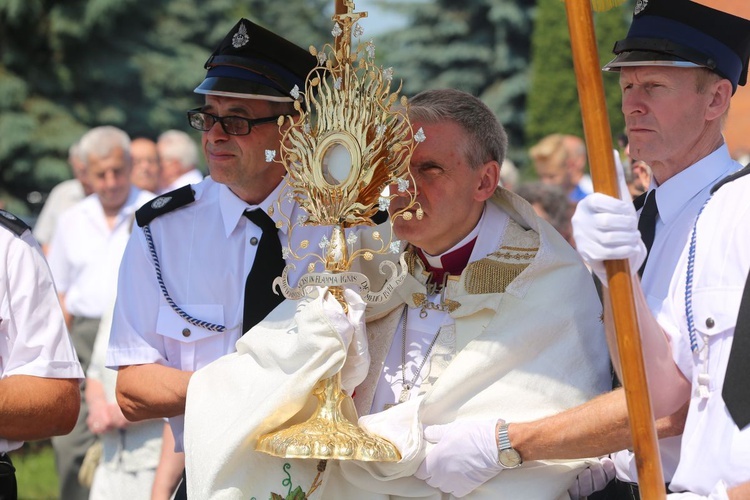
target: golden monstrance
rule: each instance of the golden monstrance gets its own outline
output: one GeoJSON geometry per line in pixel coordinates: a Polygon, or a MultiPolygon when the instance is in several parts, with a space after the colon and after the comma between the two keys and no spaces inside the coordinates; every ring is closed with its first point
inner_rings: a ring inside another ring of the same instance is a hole
{"type": "MultiPolygon", "coordinates": [[[[356,237],[345,235],[346,228],[364,225],[373,226],[372,217],[380,210],[387,209],[391,199],[399,194],[411,198],[408,206],[390,215],[390,223],[399,216],[409,221],[415,201],[409,171],[409,160],[416,144],[423,139],[423,132],[413,133],[406,111],[408,105],[405,97],[399,97],[401,86],[391,91],[393,70],[375,66],[373,41],[361,43],[352,51],[352,36],[359,40],[364,33],[358,22],[366,13],[354,13],[354,1],[343,1],[347,11],[333,16],[334,45],[326,44],[321,51],[309,48],[319,63],[308,75],[304,90],[295,88],[292,92],[299,115],[279,118],[279,126],[286,126],[278,161],[274,152],[268,152],[269,158],[283,163],[287,172],[287,182],[293,197],[308,213],[306,220],[288,221],[288,235],[299,225],[327,226],[332,230],[316,245],[324,251],[317,258],[325,270],[316,274],[314,261],[294,287],[288,281],[290,263],[276,282],[287,299],[300,299],[315,287],[326,285],[346,310],[342,286],[357,285],[365,302],[381,302],[405,279],[407,268],[401,255],[401,270],[390,260],[380,265],[380,272],[390,276],[379,292],[371,290],[367,276],[350,270],[353,262],[360,258],[371,261],[376,254],[400,253],[400,243],[375,231],[371,236],[379,248],[355,247],[356,237]]],[[[400,459],[399,451],[387,440],[368,434],[343,415],[342,404],[353,409],[351,398],[342,392],[340,373],[320,381],[313,391],[318,400],[318,408],[308,421],[262,436],[257,445],[257,450],[279,457],[374,461],[396,461],[400,459]]],[[[303,240],[297,248],[284,248],[285,255],[300,260],[314,255],[307,240],[303,240]]]]}

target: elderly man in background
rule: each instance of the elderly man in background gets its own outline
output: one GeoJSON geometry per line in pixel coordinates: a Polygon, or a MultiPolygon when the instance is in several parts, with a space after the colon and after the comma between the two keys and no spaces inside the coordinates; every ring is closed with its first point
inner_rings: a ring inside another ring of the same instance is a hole
{"type": "MultiPolygon", "coordinates": [[[[62,214],[50,245],[49,264],[55,281],[71,335],[83,369],[87,371],[101,317],[114,301],[119,264],[132,228],[136,209],[153,197],[153,193],[148,193],[133,187],[130,181],[131,170],[130,137],[123,131],[113,126],[101,126],[88,131],[80,140],[80,155],[86,166],[86,177],[94,192],[62,214]]],[[[71,500],[88,498],[89,490],[78,483],[78,471],[86,451],[95,439],[87,426],[88,408],[84,400],[76,427],[70,435],[53,439],[60,482],[60,497],[71,500]]]]}
{"type": "Polygon", "coordinates": [[[188,184],[196,184],[203,180],[203,175],[198,168],[199,154],[198,148],[194,140],[185,132],[178,130],[168,130],[160,135],[157,141],[158,158],[161,164],[161,169],[158,192],[160,194],[171,191],[188,184]]]}

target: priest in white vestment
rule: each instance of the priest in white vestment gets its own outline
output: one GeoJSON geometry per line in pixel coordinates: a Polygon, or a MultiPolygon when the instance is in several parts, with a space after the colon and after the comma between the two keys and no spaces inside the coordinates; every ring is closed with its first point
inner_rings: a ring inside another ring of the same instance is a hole
{"type": "MultiPolygon", "coordinates": [[[[569,499],[568,489],[588,461],[523,461],[503,437],[504,424],[540,418],[583,403],[611,387],[609,360],[601,319],[601,309],[592,278],[574,249],[521,198],[497,186],[507,143],[505,133],[490,110],[476,98],[459,91],[439,90],[420,93],[410,101],[409,113],[414,131],[422,129],[427,139],[415,148],[410,165],[424,217],[394,222],[394,234],[404,242],[409,275],[387,302],[367,310],[352,290],[345,290],[350,304],[347,315],[323,289],[319,298],[285,302],[238,341],[237,351],[195,372],[189,385],[186,412],[185,448],[189,498],[241,499],[291,498],[296,493],[311,499],[535,499],[569,499]],[[275,458],[254,450],[260,435],[306,420],[315,408],[311,391],[317,382],[342,370],[344,389],[353,394],[362,427],[393,442],[402,454],[399,463],[328,461],[323,470],[317,460],[275,458]],[[436,450],[446,446],[463,448],[465,459],[452,463],[448,474],[432,475],[436,450]],[[451,425],[450,437],[443,440],[444,425],[451,425]]],[[[398,197],[391,202],[392,210],[400,208],[398,197]]]]}

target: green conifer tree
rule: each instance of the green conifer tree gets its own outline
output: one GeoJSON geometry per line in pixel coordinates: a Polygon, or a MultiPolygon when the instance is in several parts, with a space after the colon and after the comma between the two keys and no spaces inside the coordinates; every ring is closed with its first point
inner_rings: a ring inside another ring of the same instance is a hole
{"type": "Polygon", "coordinates": [[[510,157],[517,161],[524,147],[524,113],[528,79],[528,73],[533,6],[536,0],[471,0],[463,3],[450,0],[435,0],[397,3],[388,1],[383,3],[389,8],[402,12],[410,20],[407,27],[379,37],[383,64],[394,68],[397,77],[403,80],[405,95],[410,96],[426,89],[437,88],[458,88],[479,97],[494,111],[507,130],[510,143],[510,157]]]}
{"type": "Polygon", "coordinates": [[[283,2],[255,0],[240,6],[232,0],[76,0],[9,0],[0,3],[0,199],[16,200],[8,207],[19,212],[40,210],[39,193],[46,194],[58,181],[71,177],[66,161],[68,147],[91,127],[107,124],[118,126],[133,136],[155,136],[169,128],[183,129],[199,137],[186,123],[185,111],[202,101],[193,91],[205,74],[203,65],[213,49],[242,15],[305,47],[320,44],[331,37],[333,3],[329,0],[290,0],[283,2]]]}
{"type": "MultiPolygon", "coordinates": [[[[531,146],[543,137],[552,133],[573,134],[583,138],[583,129],[564,2],[560,0],[538,0],[532,42],[532,57],[531,84],[529,89],[526,128],[527,145],[531,146]]],[[[615,42],[626,35],[630,10],[622,6],[608,11],[594,13],[595,29],[601,65],[612,58],[611,50],[615,42]]],[[[616,74],[604,74],[603,79],[611,129],[614,139],[623,130],[623,120],[620,110],[621,98],[616,74]]]]}

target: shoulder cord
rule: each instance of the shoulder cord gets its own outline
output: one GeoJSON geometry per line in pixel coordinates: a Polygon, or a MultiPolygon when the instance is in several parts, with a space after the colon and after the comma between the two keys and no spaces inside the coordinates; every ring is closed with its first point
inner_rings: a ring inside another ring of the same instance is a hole
{"type": "Polygon", "coordinates": [[[224,325],[219,325],[196,319],[189,315],[176,305],[172,298],[170,297],[165,284],[163,280],[159,262],[151,234],[149,225],[145,225],[142,229],[146,238],[154,265],[157,279],[159,286],[166,301],[175,312],[181,317],[194,326],[206,329],[210,331],[223,333],[226,329],[224,325]]]}
{"type": "Polygon", "coordinates": [[[708,370],[709,342],[704,338],[704,347],[699,351],[698,346],[693,313],[692,298],[694,272],[697,237],[697,224],[702,213],[712,196],[712,194],[702,206],[695,219],[691,235],[689,249],[686,275],[685,294],[685,311],[690,343],[691,352],[695,355],[697,354],[702,368],[697,376],[698,386],[698,395],[704,400],[710,396],[709,385],[710,387],[710,377],[708,370]]]}
{"type": "Polygon", "coordinates": [[[698,350],[697,339],[694,323],[692,301],[692,297],[694,272],[697,235],[697,224],[701,214],[712,197],[711,195],[703,205],[696,216],[691,235],[689,249],[686,275],[685,294],[685,310],[691,350],[694,354],[698,350]]]}

